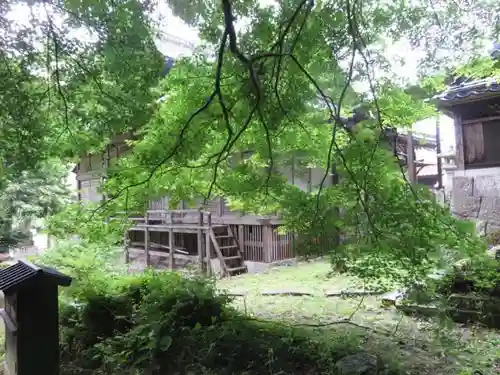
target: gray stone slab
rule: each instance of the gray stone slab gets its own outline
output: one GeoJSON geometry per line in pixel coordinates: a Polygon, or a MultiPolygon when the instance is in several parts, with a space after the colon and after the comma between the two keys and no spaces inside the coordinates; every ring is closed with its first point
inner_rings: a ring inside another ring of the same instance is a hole
{"type": "Polygon", "coordinates": [[[464,218],[469,218],[473,219],[477,218],[480,211],[482,199],[481,197],[462,197],[464,198],[455,197],[453,204],[452,212],[459,217],[464,218]]]}
{"type": "Polygon", "coordinates": [[[231,296],[244,296],[248,295],[248,290],[244,289],[236,289],[230,290],[222,288],[216,290],[217,293],[220,294],[231,296]]]}
{"type": "Polygon", "coordinates": [[[230,292],[225,292],[225,296],[226,295],[230,297],[243,297],[247,296],[248,292],[246,291],[228,291],[230,292]]]}
{"type": "Polygon", "coordinates": [[[439,307],[431,305],[406,304],[405,305],[401,304],[396,304],[396,308],[401,311],[408,314],[417,314],[427,316],[433,316],[437,315],[440,311],[439,307]]]}
{"type": "Polygon", "coordinates": [[[388,306],[395,306],[397,301],[405,297],[406,293],[406,290],[396,290],[383,294],[381,298],[382,298],[381,304],[385,307],[388,306]]]}
{"type": "Polygon", "coordinates": [[[313,296],[313,294],[308,292],[297,291],[289,290],[271,290],[269,291],[263,291],[262,290],[261,295],[266,296],[313,296]]]}
{"type": "MultiPolygon", "coordinates": [[[[479,221],[483,221],[486,223],[490,220],[493,215],[495,203],[494,200],[496,199],[493,197],[480,197],[481,199],[479,210],[477,217],[478,221],[476,221],[476,225],[479,221]]],[[[484,225],[482,229],[486,230],[486,225],[484,225]]]]}
{"type": "Polygon", "coordinates": [[[328,297],[353,297],[368,296],[372,296],[384,294],[385,293],[381,291],[359,290],[347,290],[335,291],[336,290],[332,291],[325,292],[325,296],[328,297]]]}

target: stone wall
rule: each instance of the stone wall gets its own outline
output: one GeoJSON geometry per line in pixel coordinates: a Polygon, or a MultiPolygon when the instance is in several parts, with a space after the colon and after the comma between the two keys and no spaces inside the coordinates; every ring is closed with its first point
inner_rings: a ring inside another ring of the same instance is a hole
{"type": "Polygon", "coordinates": [[[458,217],[466,219],[472,219],[477,221],[477,226],[479,234],[487,234],[500,230],[500,175],[477,175],[479,176],[469,177],[457,176],[453,177],[453,183],[451,201],[451,212],[458,217]]]}

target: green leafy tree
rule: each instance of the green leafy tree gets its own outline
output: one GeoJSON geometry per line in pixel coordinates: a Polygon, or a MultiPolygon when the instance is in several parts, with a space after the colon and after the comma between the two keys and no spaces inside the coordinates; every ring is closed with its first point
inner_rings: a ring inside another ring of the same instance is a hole
{"type": "Polygon", "coordinates": [[[31,225],[34,219],[43,218],[56,213],[63,208],[65,204],[69,203],[71,198],[69,189],[66,184],[68,169],[54,161],[48,161],[39,165],[38,169],[31,171],[25,171],[4,181],[0,190],[0,241],[1,251],[7,251],[11,247],[16,245],[21,241],[29,238],[31,225]]]}
{"type": "MultiPolygon", "coordinates": [[[[288,229],[302,232],[307,237],[321,235],[326,240],[343,231],[348,249],[331,247],[351,269],[368,276],[395,271],[395,278],[401,268],[409,269],[415,278],[434,266],[441,248],[477,248],[471,236],[462,236],[463,229],[418,188],[409,187],[392,155],[386,149],[380,129],[386,126],[406,126],[435,112],[433,108],[398,83],[384,54],[384,41],[406,38],[425,48],[426,56],[436,56],[463,44],[463,56],[477,55],[473,41],[490,36],[496,22],[484,11],[494,4],[485,0],[461,8],[438,1],[437,10],[423,2],[388,4],[376,2],[289,1],[268,5],[253,1],[169,2],[175,13],[199,30],[206,49],[177,62],[175,68],[162,80],[163,60],[153,42],[157,28],[150,16],[154,4],[132,0],[69,1],[29,5],[47,13],[45,19],[32,21],[25,38],[18,31],[15,38],[5,35],[7,49],[33,69],[44,71],[31,80],[45,82],[49,94],[37,109],[46,119],[41,136],[25,128],[36,142],[58,139],[54,144],[39,143],[44,156],[76,157],[87,151],[97,151],[117,133],[132,133],[134,152],[111,169],[104,189],[112,199],[93,216],[96,221],[119,212],[144,208],[149,200],[166,194],[193,202],[201,196],[225,195],[233,208],[262,214],[281,211],[288,229]],[[326,180],[334,165],[341,182],[328,188],[324,183],[312,194],[289,185],[282,171],[294,157],[300,164],[324,168],[326,180]],[[474,33],[461,33],[457,38],[450,36],[471,12],[481,16],[481,28],[474,33]],[[359,104],[371,109],[375,116],[356,125],[346,120],[352,106],[359,104]],[[88,40],[70,35],[79,28],[94,36],[88,40]],[[370,90],[357,93],[354,86],[364,83],[370,90]],[[423,35],[422,30],[436,30],[436,36],[423,35]],[[236,31],[237,21],[246,24],[236,31]]],[[[424,91],[437,87],[437,80],[428,80],[424,91]]],[[[5,95],[15,98],[19,90],[14,86],[5,95]]],[[[9,6],[19,2],[10,2],[2,8],[2,20],[9,6]]]]}

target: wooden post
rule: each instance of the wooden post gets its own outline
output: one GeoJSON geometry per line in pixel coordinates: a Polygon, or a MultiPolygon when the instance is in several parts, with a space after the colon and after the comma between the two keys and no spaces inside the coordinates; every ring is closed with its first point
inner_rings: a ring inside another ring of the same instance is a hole
{"type": "Polygon", "coordinates": [[[169,245],[170,249],[169,256],[169,269],[172,270],[174,269],[174,245],[175,247],[174,238],[174,231],[172,227],[173,223],[172,213],[170,211],[169,216],[170,225],[169,230],[169,245]]]}
{"type": "Polygon", "coordinates": [[[211,215],[210,211],[207,215],[207,223],[205,231],[205,249],[206,267],[206,271],[207,275],[211,275],[211,245],[210,232],[212,223],[211,222],[211,215]]]}
{"type": "Polygon", "coordinates": [[[129,243],[129,231],[127,230],[124,235],[124,243],[125,259],[125,263],[128,264],[130,263],[129,243]]]}
{"type": "Polygon", "coordinates": [[[223,216],[224,201],[222,197],[218,197],[220,198],[217,198],[217,216],[221,217],[222,216],[223,216]]]}
{"type": "Polygon", "coordinates": [[[458,114],[454,114],[454,118],[455,140],[455,150],[456,154],[455,159],[455,163],[458,170],[465,170],[465,156],[463,138],[463,130],[461,116],[458,114]]]}
{"type": "Polygon", "coordinates": [[[203,222],[203,213],[200,209],[199,214],[198,226],[199,226],[197,233],[197,240],[198,254],[200,266],[201,269],[203,269],[203,256],[204,252],[203,245],[203,230],[202,228],[204,223],[203,222]]]}
{"type": "Polygon", "coordinates": [[[310,193],[312,192],[312,170],[311,168],[307,168],[307,192],[310,193]]]}
{"type": "Polygon", "coordinates": [[[144,247],[146,255],[146,264],[148,268],[151,264],[149,244],[150,240],[149,235],[149,215],[147,211],[146,210],[145,217],[145,221],[144,240],[144,247]]]}
{"type": "Polygon", "coordinates": [[[436,119],[435,132],[436,142],[437,170],[438,178],[437,185],[438,183],[437,189],[440,190],[443,188],[443,176],[442,163],[442,159],[440,156],[441,152],[440,135],[440,114],[438,111],[436,119]]]}
{"type": "Polygon", "coordinates": [[[239,226],[238,224],[238,232],[237,232],[239,247],[240,245],[240,250],[242,254],[245,254],[245,245],[244,230],[244,226],[240,224],[239,226]]]}
{"type": "Polygon", "coordinates": [[[263,226],[262,230],[263,242],[262,240],[263,248],[263,254],[264,262],[266,263],[270,263],[273,261],[272,248],[272,229],[270,225],[267,224],[263,226]]]}
{"type": "Polygon", "coordinates": [[[407,137],[407,145],[406,149],[407,159],[407,167],[408,179],[410,183],[415,184],[417,181],[417,177],[415,161],[415,150],[414,143],[413,132],[409,131],[407,137]]]}

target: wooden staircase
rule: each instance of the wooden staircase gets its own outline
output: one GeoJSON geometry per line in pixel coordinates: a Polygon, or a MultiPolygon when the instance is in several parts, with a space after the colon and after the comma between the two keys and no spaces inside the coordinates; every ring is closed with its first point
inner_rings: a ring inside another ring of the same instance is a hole
{"type": "Polygon", "coordinates": [[[223,276],[235,276],[243,273],[247,273],[247,267],[244,262],[243,256],[238,242],[230,226],[222,226],[220,227],[214,227],[210,229],[210,237],[214,247],[216,255],[219,258],[223,274],[223,276]]]}

